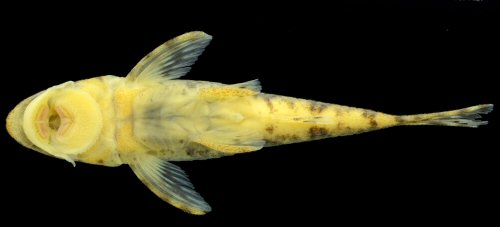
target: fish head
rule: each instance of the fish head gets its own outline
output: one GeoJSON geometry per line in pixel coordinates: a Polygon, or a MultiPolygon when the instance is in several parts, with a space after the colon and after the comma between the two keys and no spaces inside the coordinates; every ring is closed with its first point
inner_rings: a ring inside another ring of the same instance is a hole
{"type": "Polygon", "coordinates": [[[65,160],[75,165],[74,161],[78,155],[86,151],[96,143],[103,127],[103,122],[100,108],[94,97],[86,91],[80,88],[78,83],[70,81],[65,83],[49,88],[23,100],[10,112],[6,120],[6,128],[10,135],[19,143],[26,147],[44,154],[65,160]]]}

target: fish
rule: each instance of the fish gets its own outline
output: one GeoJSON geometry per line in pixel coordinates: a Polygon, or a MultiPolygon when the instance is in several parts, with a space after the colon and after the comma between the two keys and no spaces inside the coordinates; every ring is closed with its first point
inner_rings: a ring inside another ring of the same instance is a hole
{"type": "Polygon", "coordinates": [[[108,75],[76,81],[68,81],[39,92],[21,101],[9,114],[6,120],[6,128],[11,137],[25,147],[43,154],[70,162],[74,166],[76,162],[112,167],[127,164],[144,184],[161,199],[186,212],[196,215],[202,215],[211,211],[211,207],[195,189],[184,171],[172,162],[210,159],[257,151],[265,147],[295,143],[357,134],[397,126],[428,125],[470,127],[475,128],[489,123],[479,118],[493,110],[493,104],[485,104],[449,111],[410,115],[393,115],[371,110],[284,96],[263,93],[258,79],[235,84],[226,84],[204,81],[182,80],[213,38],[202,31],[193,31],[178,36],[166,42],[147,55],[124,77],[108,75]]]}

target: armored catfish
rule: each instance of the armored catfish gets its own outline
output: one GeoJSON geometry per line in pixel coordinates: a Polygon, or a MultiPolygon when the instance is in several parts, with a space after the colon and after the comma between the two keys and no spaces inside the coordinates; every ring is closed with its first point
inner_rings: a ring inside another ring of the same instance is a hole
{"type": "Polygon", "coordinates": [[[189,72],[191,66],[213,38],[202,32],[189,32],[164,43],[141,60],[126,77],[102,76],[75,82],[71,81],[51,87],[24,100],[15,107],[8,116],[6,126],[9,133],[16,141],[26,147],[44,154],[65,160],[75,165],[75,161],[111,167],[128,164],[140,180],[161,199],[187,212],[200,215],[208,212],[212,209],[195,190],[183,170],[170,162],[209,159],[259,150],[265,147],[349,135],[401,125],[433,125],[475,127],[488,123],[477,119],[494,109],[492,104],[479,105],[457,110],[436,113],[398,116],[357,108],[262,93],[259,81],[255,80],[232,85],[201,81],[177,80],[189,72]]]}

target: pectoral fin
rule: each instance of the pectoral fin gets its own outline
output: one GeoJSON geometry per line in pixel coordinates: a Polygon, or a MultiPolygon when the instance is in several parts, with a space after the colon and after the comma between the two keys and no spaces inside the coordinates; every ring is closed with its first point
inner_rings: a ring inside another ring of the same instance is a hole
{"type": "Polygon", "coordinates": [[[133,157],[129,161],[129,165],[140,180],[152,191],[163,200],[189,213],[197,215],[202,215],[211,211],[211,207],[209,205],[194,189],[192,184],[183,170],[177,166],[173,164],[153,156],[147,155],[138,155],[133,157]]]}
{"type": "Polygon", "coordinates": [[[190,71],[190,66],[195,63],[198,57],[210,42],[212,38],[209,34],[197,31],[186,33],[170,40],[158,47],[142,59],[131,71],[126,78],[130,81],[145,81],[149,80],[158,81],[176,79],[182,77],[190,71]]]}

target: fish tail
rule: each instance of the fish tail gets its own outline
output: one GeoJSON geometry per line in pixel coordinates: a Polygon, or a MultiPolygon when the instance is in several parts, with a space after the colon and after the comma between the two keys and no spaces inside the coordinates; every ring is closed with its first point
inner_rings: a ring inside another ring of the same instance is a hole
{"type": "Polygon", "coordinates": [[[494,104],[482,104],[461,109],[442,112],[401,116],[396,116],[396,121],[401,125],[437,125],[446,126],[465,127],[476,128],[479,126],[488,124],[488,121],[484,121],[480,120],[482,114],[487,114],[493,110],[494,104]]]}

